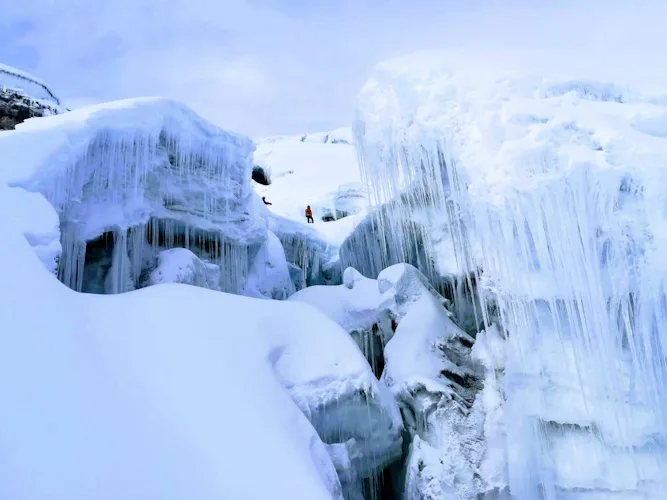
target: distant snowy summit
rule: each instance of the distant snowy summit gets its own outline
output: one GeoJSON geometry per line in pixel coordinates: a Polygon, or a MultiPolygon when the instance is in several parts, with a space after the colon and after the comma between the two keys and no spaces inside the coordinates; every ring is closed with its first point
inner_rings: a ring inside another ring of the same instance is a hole
{"type": "Polygon", "coordinates": [[[16,68],[0,64],[0,130],[12,130],[18,124],[29,118],[52,115],[62,113],[64,110],[59,99],[47,85],[38,79],[16,68]]]}

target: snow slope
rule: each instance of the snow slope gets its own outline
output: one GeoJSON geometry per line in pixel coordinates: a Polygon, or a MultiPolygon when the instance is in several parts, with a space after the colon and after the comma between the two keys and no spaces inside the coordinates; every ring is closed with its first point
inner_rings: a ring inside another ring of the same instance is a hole
{"type": "Polygon", "coordinates": [[[450,225],[457,258],[467,272],[475,274],[485,322],[500,325],[506,358],[500,372],[488,361],[486,381],[495,387],[495,396],[485,390],[484,399],[502,401],[499,408],[490,402],[486,419],[495,448],[504,433],[506,463],[484,479],[483,491],[507,492],[517,499],[550,498],[662,498],[664,490],[667,426],[665,285],[667,277],[665,255],[667,150],[667,98],[565,71],[534,75],[536,68],[545,69],[545,62],[516,59],[511,64],[472,55],[419,54],[379,65],[359,96],[359,117],[353,131],[367,177],[373,179],[374,199],[385,202],[409,188],[441,207],[442,225],[450,225]]]}
{"type": "MultiPolygon", "coordinates": [[[[341,498],[341,487],[328,454],[341,451],[324,445],[304,414],[327,439],[361,437],[385,424],[400,450],[400,418],[392,401],[383,396],[369,367],[347,334],[335,323],[305,304],[251,299],[179,284],[163,284],[121,295],[103,296],[77,293],[67,288],[45,269],[22,234],[50,239],[51,226],[1,211],[0,274],[3,278],[0,284],[0,398],[0,441],[4,465],[0,471],[0,497],[16,499],[140,499],[299,498],[320,499],[341,498]],[[364,406],[345,406],[358,393],[365,394],[364,406]],[[341,415],[324,419],[323,408],[339,408],[341,415]]],[[[17,189],[0,185],[0,199],[22,200],[13,209],[23,213],[38,213],[30,205],[44,206],[39,194],[21,198],[10,193],[17,189]]],[[[357,467],[382,467],[382,454],[364,457],[357,467]]],[[[346,460],[360,460],[358,453],[346,460]]]]}
{"type": "Polygon", "coordinates": [[[21,70],[0,63],[0,88],[3,88],[22,91],[33,99],[41,101],[53,108],[60,109],[61,102],[51,89],[42,81],[31,75],[21,70]]]}
{"type": "Polygon", "coordinates": [[[341,129],[328,133],[299,136],[278,136],[258,140],[253,163],[262,168],[272,183],[267,186],[256,184],[255,190],[273,204],[270,208],[273,213],[294,220],[305,222],[304,212],[307,205],[311,205],[316,225],[321,225],[322,217],[326,215],[333,216],[337,212],[351,215],[365,212],[368,204],[366,191],[362,184],[354,147],[351,142],[351,131],[347,129],[341,129]]]}

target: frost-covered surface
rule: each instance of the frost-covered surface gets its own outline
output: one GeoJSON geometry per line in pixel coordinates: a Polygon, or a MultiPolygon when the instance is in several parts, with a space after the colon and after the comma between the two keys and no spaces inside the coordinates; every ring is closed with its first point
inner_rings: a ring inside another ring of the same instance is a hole
{"type": "Polygon", "coordinates": [[[488,323],[501,322],[505,356],[503,368],[485,376],[486,426],[493,422],[494,448],[504,432],[506,461],[482,479],[502,491],[508,485],[514,498],[599,498],[608,496],[661,498],[664,492],[667,425],[665,280],[667,276],[664,254],[667,221],[663,212],[667,171],[667,98],[650,96],[613,84],[578,78],[528,76],[501,68],[488,59],[459,61],[441,55],[423,54],[380,65],[360,95],[355,141],[360,151],[363,166],[379,200],[386,201],[411,188],[447,214],[457,256],[466,273],[482,272],[476,279],[488,323]],[[494,399],[502,401],[502,409],[489,402],[494,399]]]}
{"type": "Polygon", "coordinates": [[[222,130],[207,122],[181,104],[164,99],[146,98],[115,102],[84,108],[61,115],[31,120],[0,136],[0,149],[4,162],[0,180],[44,195],[57,210],[61,221],[63,251],[59,271],[60,278],[75,290],[98,291],[103,288],[116,292],[130,290],[140,285],[141,277],[150,271],[160,251],[176,247],[190,248],[199,258],[213,262],[223,268],[221,289],[240,292],[253,254],[265,238],[265,223],[254,214],[250,176],[253,144],[248,138],[222,130]],[[102,286],[101,279],[112,284],[102,286]]]}
{"type": "MultiPolygon", "coordinates": [[[[352,340],[340,327],[307,304],[252,299],[171,283],[113,296],[82,295],[65,287],[46,271],[22,234],[45,240],[51,238],[52,226],[38,227],[30,217],[14,218],[4,210],[0,215],[1,330],[2,354],[0,392],[2,397],[0,438],[5,465],[0,472],[0,497],[16,499],[67,499],[112,498],[277,498],[342,499],[342,490],[323,438],[335,448],[350,450],[349,455],[334,454],[356,481],[401,456],[401,420],[391,396],[380,387],[352,340]]],[[[41,195],[20,195],[25,191],[0,185],[0,199],[15,199],[15,210],[35,214],[45,205],[41,195]]],[[[181,262],[187,251],[182,250],[162,254],[181,262]]]]}

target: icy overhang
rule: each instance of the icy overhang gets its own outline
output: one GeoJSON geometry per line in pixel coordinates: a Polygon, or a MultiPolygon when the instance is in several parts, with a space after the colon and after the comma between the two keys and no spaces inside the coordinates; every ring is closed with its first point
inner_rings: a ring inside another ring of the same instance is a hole
{"type": "Polygon", "coordinates": [[[30,120],[0,137],[4,166],[0,179],[29,190],[42,192],[63,217],[78,224],[81,236],[87,239],[100,235],[112,225],[128,227],[146,222],[151,216],[178,219],[207,230],[223,230],[229,239],[242,239],[259,230],[251,209],[251,159],[254,146],[250,139],[221,129],[206,121],[182,104],[162,98],[143,98],[112,102],[80,109],[65,114],[30,120]]]}

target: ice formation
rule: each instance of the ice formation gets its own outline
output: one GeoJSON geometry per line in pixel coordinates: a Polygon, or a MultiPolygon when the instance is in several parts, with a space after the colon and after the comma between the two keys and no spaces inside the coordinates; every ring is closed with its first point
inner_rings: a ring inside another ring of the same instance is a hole
{"type": "Polygon", "coordinates": [[[203,120],[183,105],[165,99],[145,98],[110,103],[77,110],[61,115],[31,120],[0,136],[0,147],[8,166],[0,175],[0,180],[43,194],[57,210],[60,218],[63,248],[59,266],[59,277],[65,284],[78,291],[115,293],[135,289],[156,266],[159,252],[177,247],[190,249],[200,258],[221,267],[220,289],[237,293],[242,290],[254,255],[265,238],[266,225],[253,211],[253,194],[250,182],[253,143],[247,138],[224,131],[203,120]]]}
{"type": "MultiPolygon", "coordinates": [[[[359,96],[359,116],[353,131],[363,167],[377,201],[385,203],[408,191],[438,207],[443,216],[440,223],[451,232],[458,262],[481,303],[486,335],[504,348],[501,365],[487,359],[494,354],[479,348],[485,370],[483,398],[487,458],[502,445],[501,462],[487,461],[475,490],[481,495],[508,495],[520,500],[568,498],[661,498],[667,486],[664,474],[667,430],[666,302],[665,297],[665,180],[667,169],[667,97],[645,95],[619,86],[580,78],[528,76],[515,72],[513,67],[497,68],[487,59],[462,63],[445,55],[421,54],[380,65],[359,96]]],[[[449,421],[432,422],[432,432],[447,432],[449,421]]],[[[445,494],[467,499],[465,487],[445,494]]]]}
{"type": "Polygon", "coordinates": [[[10,130],[15,128],[16,124],[20,123],[31,117],[47,116],[60,113],[65,111],[57,97],[47,85],[34,77],[22,71],[0,63],[0,130],[10,130]]]}

